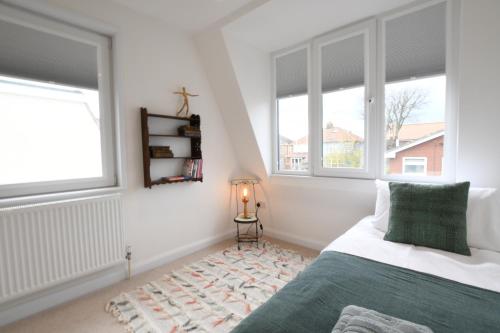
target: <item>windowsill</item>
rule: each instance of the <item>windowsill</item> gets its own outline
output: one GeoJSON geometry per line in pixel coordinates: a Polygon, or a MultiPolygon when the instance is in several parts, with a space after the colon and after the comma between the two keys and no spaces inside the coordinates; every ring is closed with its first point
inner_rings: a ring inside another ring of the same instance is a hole
{"type": "Polygon", "coordinates": [[[19,208],[27,206],[41,205],[70,200],[75,200],[97,196],[123,193],[122,192],[126,189],[121,186],[113,186],[111,187],[99,188],[93,189],[72,191],[46,194],[32,195],[9,198],[4,198],[0,199],[0,209],[19,208]]]}
{"type": "Polygon", "coordinates": [[[294,175],[274,173],[269,176],[271,185],[284,186],[294,186],[312,188],[319,188],[340,190],[360,192],[371,192],[375,191],[375,186],[374,179],[348,178],[302,175],[294,175]]]}
{"type": "MultiPolygon", "coordinates": [[[[339,190],[361,192],[373,192],[375,189],[375,178],[352,178],[327,176],[295,175],[274,173],[269,176],[270,183],[273,185],[282,186],[289,186],[309,188],[318,188],[339,190]]],[[[442,177],[430,178],[432,177],[404,177],[387,176],[378,178],[385,181],[416,183],[439,184],[454,183],[454,180],[442,177]]]]}

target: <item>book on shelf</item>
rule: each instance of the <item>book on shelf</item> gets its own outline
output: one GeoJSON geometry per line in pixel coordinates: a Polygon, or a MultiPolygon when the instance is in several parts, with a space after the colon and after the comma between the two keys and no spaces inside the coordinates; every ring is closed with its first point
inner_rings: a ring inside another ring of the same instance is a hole
{"type": "Polygon", "coordinates": [[[150,156],[153,158],[170,158],[174,156],[172,150],[171,152],[170,146],[151,146],[149,147],[150,151],[150,156]]]}
{"type": "Polygon", "coordinates": [[[201,137],[201,133],[200,128],[187,125],[183,125],[185,126],[180,126],[178,129],[178,134],[182,136],[191,137],[201,137]]]}
{"type": "Polygon", "coordinates": [[[184,163],[183,168],[182,175],[185,177],[189,177],[189,179],[201,179],[203,176],[202,170],[203,164],[203,160],[201,159],[186,159],[184,163]]]}
{"type": "Polygon", "coordinates": [[[167,180],[170,181],[174,181],[185,180],[185,177],[183,176],[170,176],[172,177],[168,177],[167,180]]]}

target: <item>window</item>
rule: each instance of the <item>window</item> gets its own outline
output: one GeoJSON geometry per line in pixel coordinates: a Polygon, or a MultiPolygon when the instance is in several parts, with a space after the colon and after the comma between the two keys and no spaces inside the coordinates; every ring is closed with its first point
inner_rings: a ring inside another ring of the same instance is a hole
{"type": "Polygon", "coordinates": [[[279,157],[277,165],[277,169],[283,172],[290,172],[294,173],[307,171],[309,158],[309,120],[308,75],[308,54],[307,49],[301,49],[283,55],[276,58],[276,110],[278,127],[279,157]],[[293,78],[289,77],[293,74],[293,78]]]}
{"type": "Polygon", "coordinates": [[[373,20],[347,28],[339,30],[317,39],[313,42],[313,49],[318,56],[317,74],[316,78],[319,82],[320,92],[319,112],[321,121],[320,136],[315,146],[319,148],[319,153],[316,159],[315,173],[321,175],[366,177],[370,176],[368,161],[369,149],[367,145],[370,122],[368,97],[371,93],[375,67],[370,59],[374,57],[374,50],[370,50],[375,32],[375,24],[373,20]]]}
{"type": "Polygon", "coordinates": [[[403,174],[414,175],[426,175],[427,169],[427,158],[425,157],[404,157],[403,160],[403,174]]]}
{"type": "Polygon", "coordinates": [[[98,91],[73,87],[42,83],[36,81],[0,76],[0,150],[4,161],[0,175],[0,185],[44,182],[65,179],[93,178],[102,176],[100,122],[98,91]],[[16,145],[8,138],[15,138],[16,145]]]}
{"type": "Polygon", "coordinates": [[[447,0],[436,0],[382,15],[375,19],[353,25],[313,39],[308,44],[311,51],[311,88],[307,84],[307,51],[303,48],[300,60],[297,52],[274,54],[276,94],[276,128],[279,139],[279,157],[274,172],[300,170],[302,174],[362,178],[413,179],[442,180],[451,178],[453,171],[446,162],[453,158],[455,119],[451,111],[456,103],[456,96],[449,83],[456,77],[456,58],[449,52],[457,39],[456,32],[449,32],[448,27],[455,31],[458,3],[447,0]],[[300,111],[302,116],[291,117],[300,111]],[[300,167],[298,162],[297,158],[303,158],[300,167]],[[448,17],[455,18],[448,25],[448,17]]]}
{"type": "Polygon", "coordinates": [[[111,100],[110,67],[110,42],[108,38],[3,6],[0,18],[0,123],[0,198],[111,186],[116,185],[111,100]]]}
{"type": "Polygon", "coordinates": [[[322,159],[324,168],[350,168],[359,169],[364,167],[364,121],[365,117],[364,54],[364,36],[361,34],[322,46],[321,51],[322,95],[322,159]]]}
{"type": "Polygon", "coordinates": [[[390,175],[413,175],[434,177],[442,175],[442,158],[444,153],[446,101],[446,3],[442,3],[391,18],[385,22],[385,152],[385,174],[390,175]],[[406,166],[400,167],[404,160],[412,161],[411,157],[419,158],[423,156],[429,163],[428,168],[412,166],[407,170],[421,170],[407,172],[406,166]]]}
{"type": "Polygon", "coordinates": [[[323,168],[342,168],[363,169],[365,157],[364,140],[364,87],[357,87],[333,92],[323,93],[323,116],[322,139],[322,154],[323,168]]]}

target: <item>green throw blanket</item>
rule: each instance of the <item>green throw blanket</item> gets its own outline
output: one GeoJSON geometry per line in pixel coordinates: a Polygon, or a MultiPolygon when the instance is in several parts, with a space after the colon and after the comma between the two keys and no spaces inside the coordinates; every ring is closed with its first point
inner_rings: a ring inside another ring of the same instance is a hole
{"type": "Polygon", "coordinates": [[[257,309],[234,329],[233,333],[253,333],[257,332],[274,333],[282,332],[287,333],[301,332],[314,333],[330,333],[338,319],[343,308],[349,305],[356,305],[377,311],[387,315],[427,326],[437,333],[500,333],[500,293],[490,291],[466,285],[442,278],[397,267],[338,252],[325,252],[295,279],[289,283],[268,301],[257,309]]]}

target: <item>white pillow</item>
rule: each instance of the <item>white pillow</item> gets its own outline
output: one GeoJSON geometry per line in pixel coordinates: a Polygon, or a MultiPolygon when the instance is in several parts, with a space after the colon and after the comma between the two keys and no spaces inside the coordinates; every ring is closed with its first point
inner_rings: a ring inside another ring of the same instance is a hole
{"type": "Polygon", "coordinates": [[[373,223],[374,223],[375,228],[387,233],[389,217],[390,201],[390,192],[388,182],[377,179],[375,182],[377,190],[377,194],[375,210],[373,223]]]}
{"type": "MultiPolygon", "coordinates": [[[[499,193],[493,188],[470,188],[468,198],[467,221],[467,242],[470,247],[495,251],[500,252],[500,206],[499,193]]],[[[375,183],[377,188],[377,195],[375,211],[373,223],[376,228],[387,233],[389,219],[390,199],[390,194],[388,182],[376,179],[375,183]]]]}
{"type": "Polygon", "coordinates": [[[499,194],[497,190],[493,188],[471,188],[469,191],[469,196],[467,214],[467,235],[468,245],[472,247],[500,252],[500,205],[499,194]]]}

